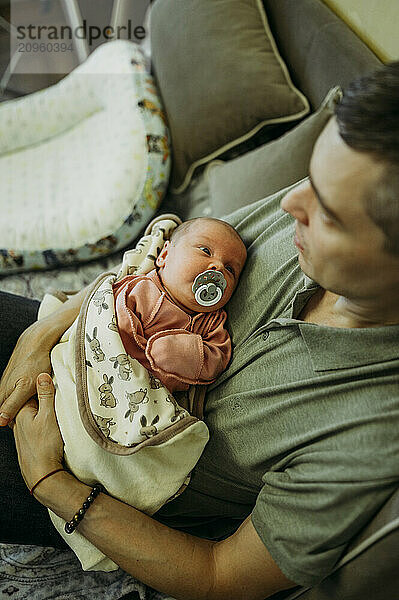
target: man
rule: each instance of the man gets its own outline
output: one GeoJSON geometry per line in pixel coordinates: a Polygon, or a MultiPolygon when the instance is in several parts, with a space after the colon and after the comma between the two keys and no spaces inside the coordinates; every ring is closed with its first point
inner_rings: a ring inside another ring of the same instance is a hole
{"type": "MultiPolygon", "coordinates": [[[[205,418],[212,436],[185,492],[158,512],[157,521],[101,493],[78,526],[80,531],[114,561],[138,579],[178,599],[261,599],[296,584],[313,585],[332,570],[350,541],[398,487],[399,368],[398,351],[399,317],[399,117],[397,106],[399,87],[399,62],[393,64],[351,86],[315,146],[310,167],[310,178],[288,190],[239,211],[230,218],[248,245],[248,261],[236,293],[229,306],[230,329],[235,350],[229,369],[208,390],[205,418]]],[[[28,488],[62,464],[62,446],[52,407],[53,393],[50,385],[39,391],[39,412],[33,400],[20,410],[13,427],[22,473],[28,488]]],[[[32,328],[21,339],[1,383],[0,399],[4,425],[34,391],[35,376],[40,371],[31,359],[29,379],[26,366],[20,367],[20,358],[38,346],[38,329],[32,328]],[[14,388],[23,375],[24,386],[14,388]]],[[[35,498],[68,521],[91,490],[62,470],[37,485],[35,498]]],[[[46,323],[46,343],[49,348],[74,316],[81,300],[75,297],[57,320],[46,323]]]]}

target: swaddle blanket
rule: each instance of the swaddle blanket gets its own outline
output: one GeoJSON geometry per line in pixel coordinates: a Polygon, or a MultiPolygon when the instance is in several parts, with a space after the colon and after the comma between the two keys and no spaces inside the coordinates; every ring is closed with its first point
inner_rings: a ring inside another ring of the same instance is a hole
{"type": "MultiPolygon", "coordinates": [[[[161,219],[152,228],[151,233],[140,240],[135,250],[127,253],[118,277],[113,274],[103,274],[98,278],[85,298],[78,317],[51,352],[51,362],[57,387],[55,404],[57,418],[64,442],[65,464],[80,480],[90,485],[101,481],[109,494],[151,515],[170,499],[183,490],[189,479],[189,475],[198,460],[209,437],[206,424],[180,406],[166,388],[137,361],[126,354],[116,324],[112,287],[114,281],[130,272],[144,273],[153,268],[157,251],[177,223],[168,219],[161,219]]],[[[97,549],[76,530],[71,536],[64,532],[65,521],[49,511],[54,525],[78,557],[84,570],[113,570],[118,566],[97,549]]],[[[50,308],[49,298],[41,304],[40,317],[44,316],[50,308]]]]}

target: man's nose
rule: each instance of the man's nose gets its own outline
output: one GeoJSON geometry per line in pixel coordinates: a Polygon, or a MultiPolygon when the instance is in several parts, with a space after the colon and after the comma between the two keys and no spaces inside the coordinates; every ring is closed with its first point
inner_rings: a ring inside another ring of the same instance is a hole
{"type": "Polygon", "coordinates": [[[304,225],[308,225],[309,217],[310,185],[308,181],[305,181],[286,194],[282,200],[280,205],[283,210],[287,212],[304,225]]]}

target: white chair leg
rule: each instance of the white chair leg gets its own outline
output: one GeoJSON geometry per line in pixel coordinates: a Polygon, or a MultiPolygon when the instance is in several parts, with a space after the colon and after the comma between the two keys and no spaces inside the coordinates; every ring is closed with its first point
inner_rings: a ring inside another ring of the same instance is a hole
{"type": "MultiPolygon", "coordinates": [[[[82,17],[78,2],[77,0],[62,0],[64,11],[66,15],[73,30],[83,25],[82,17]]],[[[75,35],[74,40],[73,39],[79,63],[84,62],[88,57],[90,52],[88,46],[86,39],[78,39],[75,35]]]]}
{"type": "Polygon", "coordinates": [[[123,8],[124,0],[114,0],[113,5],[111,20],[111,25],[114,29],[119,25],[121,24],[121,16],[123,8]]]}
{"type": "Polygon", "coordinates": [[[12,56],[10,61],[0,81],[0,97],[4,95],[11,77],[15,70],[17,64],[21,56],[21,52],[20,54],[17,50],[12,56]]]}
{"type": "MultiPolygon", "coordinates": [[[[10,61],[0,80],[0,97],[4,95],[11,77],[21,56],[21,52],[15,51],[13,55],[11,56],[10,61]]],[[[0,26],[2,27],[11,34],[15,34],[16,30],[7,20],[0,16],[0,26]]]]}

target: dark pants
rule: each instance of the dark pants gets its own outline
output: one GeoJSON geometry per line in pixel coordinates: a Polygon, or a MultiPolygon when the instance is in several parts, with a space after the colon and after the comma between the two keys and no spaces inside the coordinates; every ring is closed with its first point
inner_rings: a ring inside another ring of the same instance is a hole
{"type": "MultiPolygon", "coordinates": [[[[22,544],[30,544],[63,548],[69,548],[52,525],[47,510],[29,492],[20,473],[12,430],[8,427],[0,427],[0,542],[22,544]]],[[[30,324],[36,320],[39,302],[11,294],[0,292],[0,376],[4,370],[20,335],[30,324]]]]}

